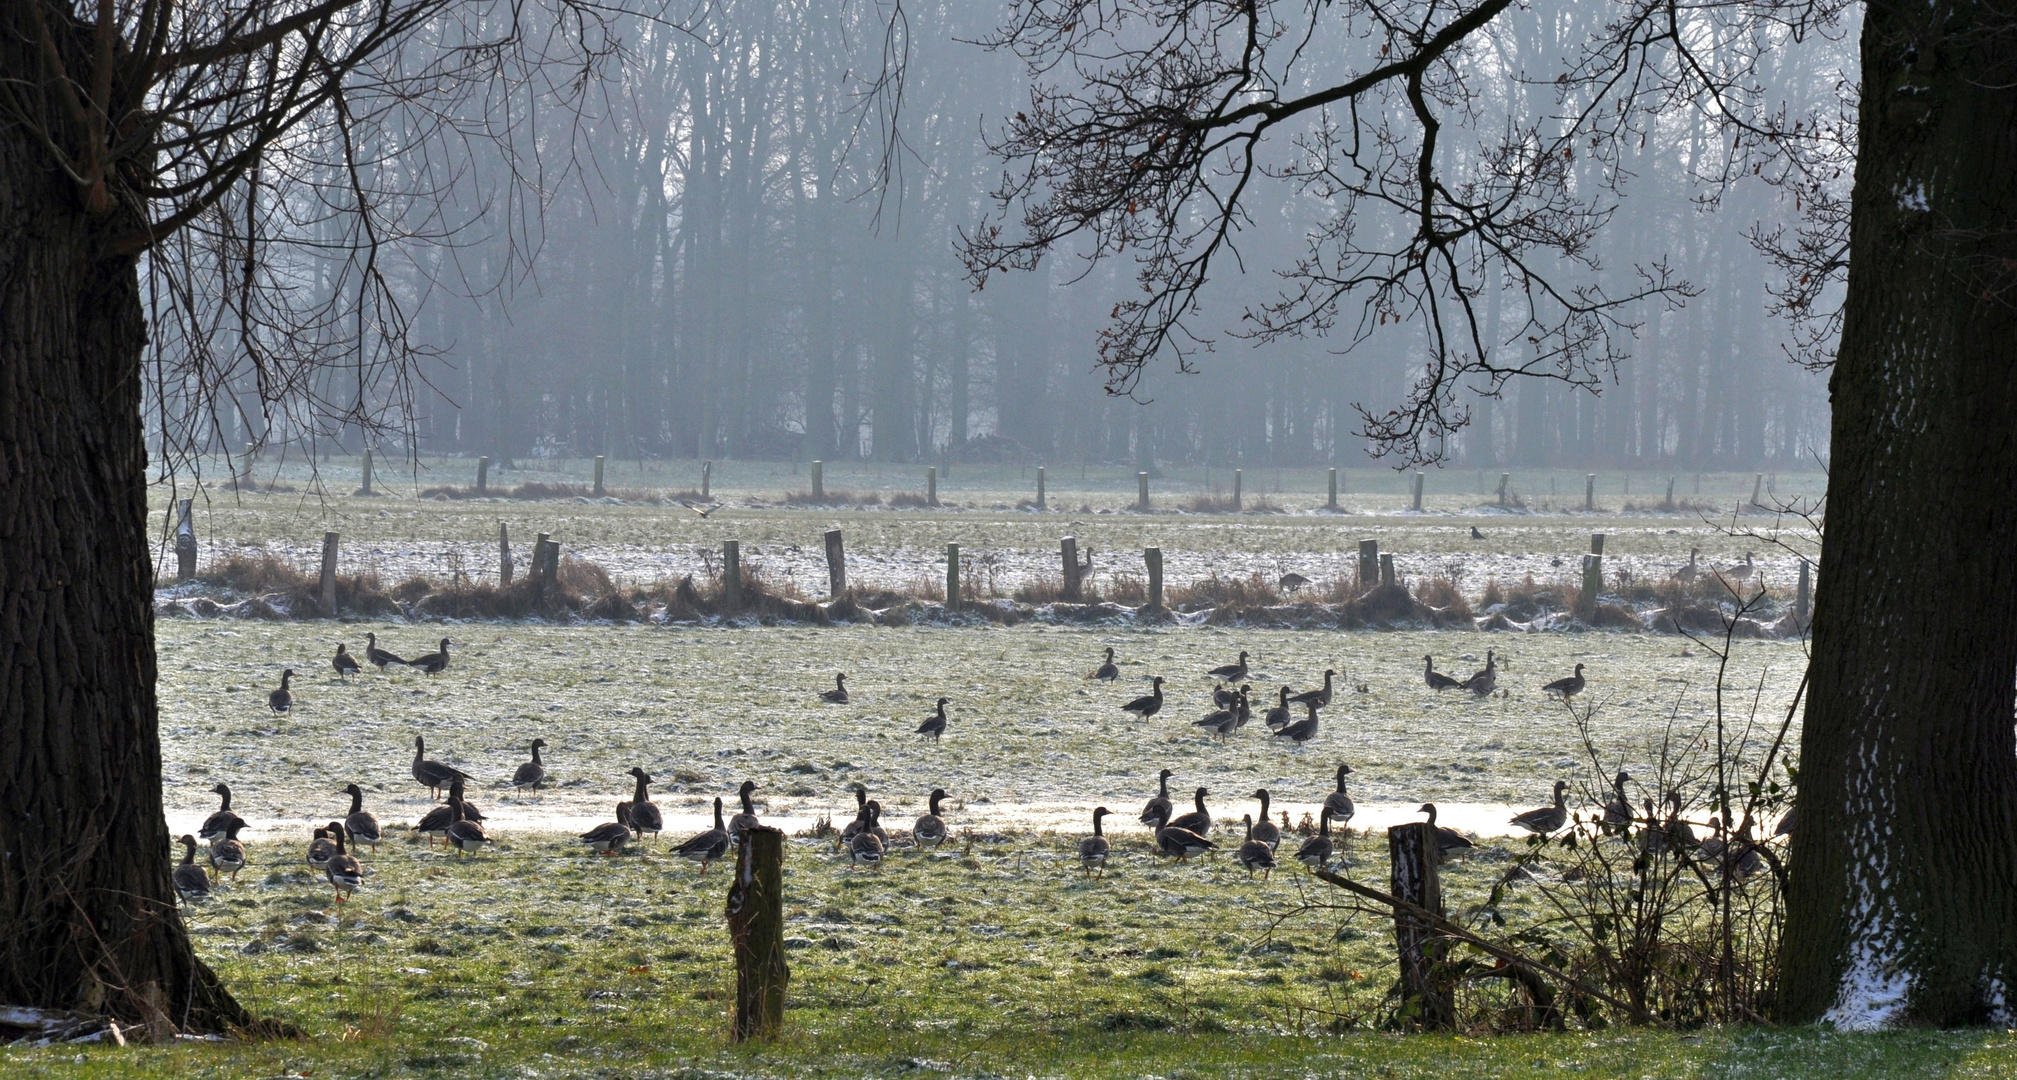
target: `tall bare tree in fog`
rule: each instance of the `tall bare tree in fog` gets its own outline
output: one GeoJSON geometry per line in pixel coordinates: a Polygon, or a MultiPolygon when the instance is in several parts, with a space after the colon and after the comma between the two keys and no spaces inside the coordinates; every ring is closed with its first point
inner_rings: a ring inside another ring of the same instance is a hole
{"type": "Polygon", "coordinates": [[[1833,28],[1846,7],[1835,0],[1628,0],[1599,7],[1370,0],[1318,6],[1249,0],[1019,2],[997,42],[1023,59],[1034,88],[997,147],[1012,169],[998,196],[1013,221],[982,224],[965,249],[977,280],[1061,253],[1133,259],[1139,291],[1113,309],[1101,352],[1112,384],[1128,387],[1151,362],[1185,362],[1201,301],[1233,260],[1263,183],[1286,184],[1324,201],[1300,258],[1272,265],[1282,288],[1249,307],[1254,337],[1336,331],[1353,343],[1398,331],[1418,343],[1417,377],[1400,405],[1364,411],[1367,437],[1413,458],[1435,457],[1464,416],[1459,390],[1533,378],[1594,387],[1624,352],[1623,322],[1640,301],[1692,292],[1643,251],[1636,290],[1590,277],[1607,235],[1630,231],[1637,149],[1678,114],[1699,117],[1728,152],[1707,181],[1768,174],[1815,212],[1802,236],[1757,236],[1791,276],[1774,293],[1785,309],[1821,323],[1801,344],[1827,352],[1827,282],[1848,274],[1832,373],[1834,411],[1822,588],[1816,610],[1779,1008],[1782,1018],[1852,1024],[2009,1022],[2017,970],[2017,633],[2007,612],[2017,600],[2017,448],[2017,372],[2006,356],[2017,318],[2017,20],[2008,4],[1961,0],[1862,9],[1860,105],[1846,128],[1830,113],[1786,114],[1761,81],[1784,50],[1833,28]],[[1537,22],[1558,32],[1562,55],[1507,53],[1537,22]],[[1485,87],[1520,76],[1532,89],[1520,109],[1493,108],[1485,87]],[[1842,194],[1833,173],[1855,149],[1854,186],[1842,194]],[[1345,63],[1315,46],[1329,39],[1352,43],[1345,63]],[[1511,312],[1484,308],[1509,283],[1511,312]]]}
{"type": "MultiPolygon", "coordinates": [[[[614,53],[605,7],[559,1],[544,8],[437,0],[260,0],[235,4],[158,0],[0,1],[0,465],[11,527],[0,557],[0,905],[0,1000],[211,1032],[252,1020],[194,954],[174,904],[161,792],[141,395],[150,390],[166,454],[198,445],[201,426],[230,410],[259,437],[278,418],[294,433],[376,425],[376,405],[410,397],[419,347],[406,320],[416,298],[388,269],[401,252],[389,240],[449,240],[464,225],[436,195],[454,185],[480,147],[507,148],[518,111],[568,107],[614,53]],[[161,349],[151,370],[142,365],[151,334],[161,349]]],[[[526,184],[499,182],[488,191],[498,219],[537,214],[526,184]]],[[[514,169],[539,169],[536,156],[504,153],[514,169]]]]}

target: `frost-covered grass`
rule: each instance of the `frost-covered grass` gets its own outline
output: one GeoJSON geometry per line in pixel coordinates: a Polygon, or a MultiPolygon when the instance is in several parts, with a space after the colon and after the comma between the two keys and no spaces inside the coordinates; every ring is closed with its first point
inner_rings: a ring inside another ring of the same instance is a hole
{"type": "MultiPolygon", "coordinates": [[[[1330,790],[1337,763],[1350,763],[1362,822],[1408,819],[1423,800],[1435,800],[1458,827],[1502,831],[1507,808],[1539,806],[1558,777],[1601,806],[1601,780],[1619,766],[1653,776],[1650,759],[1672,716],[1678,732],[1693,733],[1713,712],[1714,659],[1681,637],[1628,634],[1345,633],[1193,628],[700,627],[283,623],[166,620],[157,625],[167,800],[171,824],[183,832],[215,807],[211,784],[231,783],[244,816],[300,834],[346,807],[337,790],[356,781],[383,822],[416,821],[428,796],[409,776],[413,735],[426,735],[430,754],[478,777],[470,798],[513,827],[583,827],[606,819],[639,764],[659,780],[655,792],[677,829],[697,825],[714,797],[756,779],[763,812],[798,827],[821,815],[852,816],[848,783],[866,783],[897,819],[915,814],[934,785],[951,791],[954,827],[1081,826],[1094,804],[1138,810],[1163,766],[1176,770],[1173,791],[1211,786],[1215,811],[1235,822],[1264,785],[1296,821],[1330,790]],[[1210,708],[1208,668],[1228,662],[1249,649],[1258,714],[1281,686],[1316,687],[1326,667],[1338,670],[1337,694],[1316,740],[1299,750],[1255,723],[1220,745],[1191,725],[1210,708]],[[327,662],[339,640],[362,652],[364,631],[411,657],[452,636],[453,665],[439,677],[399,668],[340,683],[327,662]],[[1592,770],[1566,711],[1537,688],[1585,663],[1603,767],[1592,770]],[[1483,665],[1487,647],[1498,652],[1503,699],[1430,692],[1420,679],[1423,654],[1461,676],[1483,665]],[[500,789],[537,736],[557,787],[523,798],[500,789]],[[1145,724],[1118,710],[1159,674],[1168,679],[1164,712],[1145,724]],[[939,695],[949,696],[950,731],[938,745],[911,734],[939,695]],[[275,717],[265,701],[287,666],[297,669],[294,712],[275,717]],[[1123,677],[1112,686],[1085,679],[1109,644],[1117,650],[1123,677]],[[852,704],[834,707],[817,700],[837,669],[848,672],[852,704]]],[[[1762,677],[1766,741],[1805,665],[1800,643],[1740,641],[1731,677],[1746,703],[1762,677]]]]}

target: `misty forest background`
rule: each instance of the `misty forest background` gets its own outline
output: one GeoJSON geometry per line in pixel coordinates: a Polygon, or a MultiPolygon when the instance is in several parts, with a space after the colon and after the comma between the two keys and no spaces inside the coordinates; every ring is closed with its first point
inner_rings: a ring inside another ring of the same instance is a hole
{"type": "MultiPolygon", "coordinates": [[[[622,52],[585,114],[541,107],[543,87],[470,101],[470,130],[509,127],[538,153],[508,165],[476,155],[453,162],[426,148],[442,140],[400,130],[398,109],[351,128],[368,166],[321,188],[322,198],[369,203],[382,232],[363,238],[346,207],[263,193],[256,176],[222,229],[187,230],[154,258],[266,265],[257,296],[179,297],[153,277],[154,348],[200,361],[151,368],[149,422],[156,432],[195,420],[212,452],[254,443],[356,452],[366,439],[427,454],[951,460],[1307,465],[1366,461],[1354,406],[1391,408],[1417,376],[1426,351],[1420,318],[1373,323],[1348,306],[1328,333],[1257,346],[1237,336],[1243,310],[1270,300],[1328,208],[1284,181],[1263,187],[1193,326],[1215,343],[1183,374],[1170,362],[1148,372],[1133,397],[1104,394],[1096,338],[1116,300],[1138,288],[1125,261],[1054,260],[1038,273],[995,275],[977,292],[963,274],[956,241],[986,220],[1003,174],[987,140],[1030,94],[1015,57],[978,46],[1003,15],[997,2],[906,2],[899,17],[871,2],[722,0],[680,25],[636,19],[623,24],[622,52]],[[350,351],[286,393],[328,412],[408,409],[414,444],[344,425],[337,440],[286,406],[260,409],[266,354],[279,349],[350,351]],[[403,380],[391,354],[401,340],[422,350],[418,381],[403,380]],[[283,220],[312,243],[261,247],[283,220]],[[374,329],[299,314],[359,310],[374,329]],[[900,96],[872,80],[901,62],[900,96]],[[205,366],[225,374],[215,397],[200,388],[205,366]],[[260,320],[257,306],[289,308],[292,319],[260,320]]],[[[1651,300],[1625,312],[1627,357],[1593,395],[1557,380],[1517,380],[1498,398],[1467,392],[1474,423],[1448,445],[1460,465],[1803,470],[1826,460],[1826,376],[1798,363],[1797,328],[1774,311],[1778,272],[1749,239],[1796,223],[1795,191],[1755,176],[1723,177],[1728,146],[1693,110],[1675,109],[1621,160],[1578,162],[1577,184],[1618,186],[1621,206],[1587,271],[1563,270],[1564,280],[1628,291],[1656,260],[1699,292],[1683,306],[1651,300]]],[[[1484,57],[1488,98],[1450,124],[1486,134],[1505,116],[1551,112],[1554,88],[1525,82],[1592,32],[1601,7],[1546,5],[1509,16],[1484,57]]],[[[1768,52],[1758,78],[1797,112],[1833,108],[1857,38],[1854,28],[1768,52]]],[[[1516,282],[1479,297],[1494,348],[1521,350],[1516,282]]],[[[1361,43],[1315,39],[1344,68],[1361,43]]],[[[1361,207],[1361,232],[1405,228],[1361,207]]],[[[1276,139],[1277,166],[1295,151],[1276,139]]]]}

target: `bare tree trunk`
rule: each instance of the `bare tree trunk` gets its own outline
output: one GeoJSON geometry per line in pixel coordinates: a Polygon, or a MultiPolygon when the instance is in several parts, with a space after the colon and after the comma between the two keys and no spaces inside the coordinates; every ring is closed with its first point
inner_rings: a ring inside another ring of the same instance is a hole
{"type": "Polygon", "coordinates": [[[2017,100],[2007,86],[2017,47],[2005,14],[1975,3],[1941,0],[1928,9],[1866,6],[1862,42],[1861,152],[1854,188],[1847,315],[1832,381],[1834,412],[1824,557],[1826,576],[1815,607],[1811,693],[1802,742],[1798,823],[1793,840],[1780,1017],[1797,1022],[1827,1016],[1845,1025],[2011,1023],[2017,966],[2017,742],[2013,742],[2013,673],[2017,673],[2017,560],[2017,446],[2008,435],[2017,425],[2017,308],[2010,304],[2017,244],[2017,100]],[[1982,26],[2001,18],[2000,35],[1982,26]]]}
{"type": "MultiPolygon", "coordinates": [[[[0,757],[0,1003],[110,1014],[159,1031],[163,1018],[184,1030],[212,1031],[251,1020],[195,955],[176,908],[161,792],[149,551],[145,534],[146,459],[140,410],[141,352],[145,339],[135,259],[99,253],[106,220],[86,218],[75,190],[19,125],[0,125],[0,473],[9,540],[0,546],[0,757]]],[[[24,44],[0,43],[0,70],[31,71],[24,44]]]]}

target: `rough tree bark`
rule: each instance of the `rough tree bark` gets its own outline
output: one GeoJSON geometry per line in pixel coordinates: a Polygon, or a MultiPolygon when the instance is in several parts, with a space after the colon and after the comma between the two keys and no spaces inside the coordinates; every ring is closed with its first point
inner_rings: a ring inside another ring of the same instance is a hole
{"type": "Polygon", "coordinates": [[[2017,41],[2007,10],[1961,0],[1938,0],[1929,7],[1865,5],[1860,154],[1854,185],[1847,314],[1832,382],[1832,448],[1824,555],[1826,582],[1815,603],[1811,694],[1805,720],[1779,1012],[1785,1020],[1831,1019],[1846,1026],[2011,1022],[2011,981],[2017,977],[2017,743],[2013,743],[2017,520],[2017,240],[2017,41]]]}
{"type": "MultiPolygon", "coordinates": [[[[145,530],[146,455],[141,418],[141,352],[146,339],[134,256],[104,253],[108,232],[137,224],[124,212],[88,215],[76,188],[17,125],[0,123],[0,522],[0,806],[0,1003],[84,1011],[158,1029],[162,1011],[178,1028],[205,1031],[249,1024],[249,1017],[194,954],[177,910],[160,789],[150,555],[145,530]]],[[[0,41],[0,70],[28,71],[22,42],[0,41]]]]}

